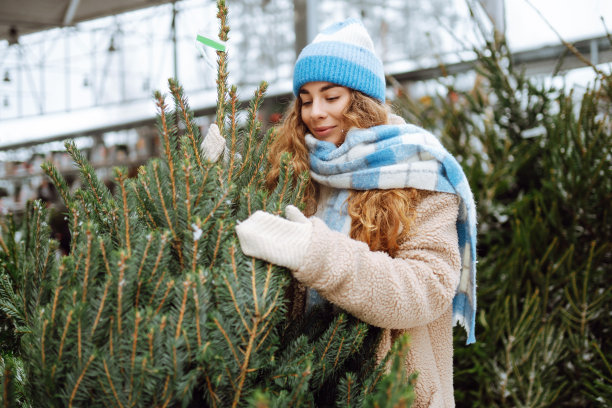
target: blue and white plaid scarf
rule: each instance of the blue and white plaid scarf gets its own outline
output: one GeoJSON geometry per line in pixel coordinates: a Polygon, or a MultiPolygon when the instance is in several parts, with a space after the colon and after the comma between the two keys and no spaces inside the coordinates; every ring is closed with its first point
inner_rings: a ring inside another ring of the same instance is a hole
{"type": "Polygon", "coordinates": [[[349,131],[343,144],[339,148],[331,143],[317,140],[311,134],[306,135],[306,143],[310,153],[311,177],[319,183],[333,188],[332,195],[325,200],[325,208],[317,213],[331,229],[348,234],[350,230],[350,217],[347,212],[346,199],[350,190],[388,189],[410,187],[418,189],[452,193],[461,197],[457,225],[462,267],[460,281],[453,302],[453,322],[462,324],[467,332],[467,345],[475,341],[474,334],[476,303],[476,215],[474,199],[466,177],[459,163],[441,144],[435,136],[423,129],[413,125],[383,125],[365,129],[353,129],[349,131]]]}

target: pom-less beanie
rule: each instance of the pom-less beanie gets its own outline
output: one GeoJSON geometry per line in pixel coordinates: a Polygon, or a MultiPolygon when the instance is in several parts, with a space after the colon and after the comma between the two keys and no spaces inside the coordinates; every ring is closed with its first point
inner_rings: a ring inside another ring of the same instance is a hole
{"type": "Polygon", "coordinates": [[[296,62],[293,79],[293,92],[297,97],[300,89],[305,83],[320,81],[333,83],[360,91],[382,102],[385,102],[385,79],[382,61],[375,55],[373,43],[363,24],[357,19],[350,18],[344,21],[336,23],[328,27],[318,34],[313,41],[302,50],[296,62]]]}

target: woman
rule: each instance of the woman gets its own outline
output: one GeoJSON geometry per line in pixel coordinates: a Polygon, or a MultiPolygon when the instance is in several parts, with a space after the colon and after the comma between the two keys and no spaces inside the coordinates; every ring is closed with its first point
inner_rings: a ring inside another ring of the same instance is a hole
{"type": "Polygon", "coordinates": [[[299,54],[294,73],[294,92],[297,97],[279,129],[270,151],[271,170],[267,182],[272,189],[278,180],[281,153],[291,152],[296,173],[308,170],[312,176],[305,194],[307,219],[296,207],[287,206],[285,218],[258,211],[237,226],[236,230],[244,253],[291,269],[295,278],[308,289],[301,309],[307,313],[314,305],[329,302],[370,324],[383,329],[376,357],[383,359],[398,335],[408,332],[412,343],[406,362],[406,371],[417,372],[415,407],[453,407],[454,403],[452,380],[452,320],[463,322],[468,330],[468,343],[473,342],[475,254],[475,213],[471,193],[459,166],[432,135],[417,127],[406,124],[385,107],[385,81],[382,64],[374,53],[372,41],[360,21],[350,19],[325,29],[299,54]]]}

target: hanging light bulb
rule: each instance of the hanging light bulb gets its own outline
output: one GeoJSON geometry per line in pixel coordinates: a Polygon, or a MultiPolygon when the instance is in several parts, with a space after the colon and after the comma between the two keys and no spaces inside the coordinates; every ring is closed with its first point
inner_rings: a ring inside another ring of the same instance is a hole
{"type": "Polygon", "coordinates": [[[6,70],[4,76],[3,81],[9,83],[11,82],[10,74],[8,70],[6,70]]]}
{"type": "Polygon", "coordinates": [[[83,87],[89,87],[90,83],[89,85],[88,75],[84,76],[83,83],[83,87]]]}
{"type": "Polygon", "coordinates": [[[9,107],[10,105],[10,101],[8,97],[9,96],[4,96],[3,103],[4,107],[9,107]]]}
{"type": "Polygon", "coordinates": [[[19,37],[17,28],[15,26],[11,26],[9,30],[8,44],[9,46],[19,44],[19,37]]]}
{"type": "Polygon", "coordinates": [[[114,39],[114,35],[113,35],[110,40],[109,49],[108,47],[108,52],[115,52],[117,50],[115,46],[114,39]]]}

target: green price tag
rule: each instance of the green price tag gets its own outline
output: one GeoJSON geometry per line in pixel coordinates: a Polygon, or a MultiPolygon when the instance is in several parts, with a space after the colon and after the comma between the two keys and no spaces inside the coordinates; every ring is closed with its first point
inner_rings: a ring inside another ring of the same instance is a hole
{"type": "Polygon", "coordinates": [[[225,43],[220,41],[216,41],[198,34],[196,40],[202,44],[213,48],[219,51],[224,52],[226,51],[226,45],[225,43]]]}

